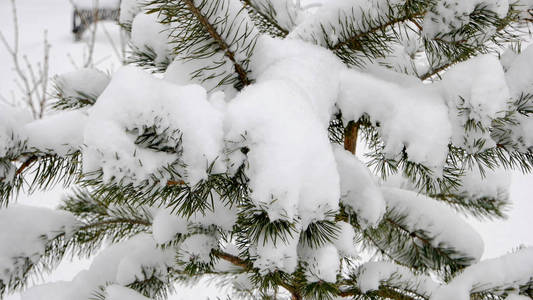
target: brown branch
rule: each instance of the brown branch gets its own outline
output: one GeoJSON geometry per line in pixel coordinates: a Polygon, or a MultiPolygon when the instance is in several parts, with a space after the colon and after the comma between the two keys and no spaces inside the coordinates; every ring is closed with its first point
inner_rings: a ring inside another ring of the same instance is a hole
{"type": "Polygon", "coordinates": [[[230,50],[229,46],[220,35],[209,21],[196,6],[192,0],[184,0],[190,11],[195,15],[198,20],[206,29],[211,36],[221,48],[225,53],[225,54],[233,63],[235,70],[238,75],[241,82],[244,87],[248,85],[252,82],[248,79],[246,70],[238,63],[235,57],[235,54],[230,50]]]}
{"type": "Polygon", "coordinates": [[[177,185],[182,185],[186,184],[185,181],[181,180],[176,180],[178,181],[172,180],[168,180],[166,185],[168,186],[177,185]]]}
{"type": "Polygon", "coordinates": [[[38,160],[38,157],[36,156],[32,156],[27,159],[27,160],[23,162],[21,166],[17,169],[16,174],[17,175],[19,175],[34,162],[38,160]]]}
{"type": "Polygon", "coordinates": [[[102,221],[85,225],[78,228],[77,230],[85,230],[105,225],[110,225],[114,224],[127,223],[135,225],[139,225],[146,226],[148,227],[153,225],[149,222],[144,220],[136,219],[118,218],[114,218],[116,219],[106,220],[102,221]]]}
{"type": "Polygon", "coordinates": [[[449,62],[442,65],[436,68],[431,70],[424,74],[419,77],[422,81],[426,80],[430,78],[436,74],[446,69],[457,62],[458,61],[453,61],[455,62],[449,62]]]}
{"type": "Polygon", "coordinates": [[[350,121],[345,129],[344,148],[344,149],[349,151],[353,154],[355,154],[359,127],[359,122],[351,121],[350,121]]]}

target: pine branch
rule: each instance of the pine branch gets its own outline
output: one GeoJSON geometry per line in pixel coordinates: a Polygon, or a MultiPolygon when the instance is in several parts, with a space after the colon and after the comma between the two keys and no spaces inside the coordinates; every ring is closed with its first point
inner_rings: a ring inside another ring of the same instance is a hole
{"type": "Polygon", "coordinates": [[[37,161],[38,157],[36,156],[31,156],[31,157],[24,161],[18,169],[17,168],[16,175],[18,175],[22,173],[22,172],[36,161],[37,161]]]}
{"type": "Polygon", "coordinates": [[[349,47],[355,49],[362,47],[360,40],[364,37],[371,34],[379,32],[384,32],[391,26],[408,21],[413,21],[411,20],[423,16],[425,12],[418,12],[412,14],[404,15],[390,20],[367,29],[342,40],[333,45],[329,46],[329,49],[333,51],[337,51],[345,47],[349,47]]]}
{"type": "Polygon", "coordinates": [[[248,77],[247,73],[241,64],[236,60],[234,51],[230,50],[229,46],[219,34],[213,26],[206,18],[196,6],[192,0],[181,0],[185,2],[191,12],[195,15],[198,20],[206,29],[212,37],[218,44],[220,48],[224,51],[226,56],[231,60],[238,75],[242,86],[248,86],[251,82],[248,77]]]}

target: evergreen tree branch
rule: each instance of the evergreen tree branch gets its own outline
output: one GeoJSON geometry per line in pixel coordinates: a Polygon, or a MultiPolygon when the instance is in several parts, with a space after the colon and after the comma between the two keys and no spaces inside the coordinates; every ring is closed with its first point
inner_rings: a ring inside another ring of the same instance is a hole
{"type": "Polygon", "coordinates": [[[21,166],[17,169],[16,174],[17,175],[21,174],[27,168],[31,166],[34,162],[38,160],[38,157],[36,156],[31,156],[21,164],[21,166]]]}
{"type": "Polygon", "coordinates": [[[200,23],[204,26],[207,31],[216,42],[233,64],[236,72],[238,75],[240,82],[242,86],[246,86],[250,84],[251,80],[249,79],[246,71],[240,63],[236,60],[235,53],[231,50],[229,46],[212,25],[197,7],[192,0],[182,0],[186,4],[188,8],[196,17],[200,23]]]}
{"type": "Polygon", "coordinates": [[[386,22],[382,23],[378,23],[377,26],[372,27],[364,31],[361,31],[347,38],[340,41],[333,45],[329,46],[329,49],[333,51],[337,51],[345,47],[349,47],[355,49],[361,48],[360,40],[364,37],[371,34],[379,32],[383,32],[387,30],[391,26],[408,21],[410,21],[415,18],[422,17],[425,12],[419,12],[405,15],[395,18],[393,18],[386,22]]]}

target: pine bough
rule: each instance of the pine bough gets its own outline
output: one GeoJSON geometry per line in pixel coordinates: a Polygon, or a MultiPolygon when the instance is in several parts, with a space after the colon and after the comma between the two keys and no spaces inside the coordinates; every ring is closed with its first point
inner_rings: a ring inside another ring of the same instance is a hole
{"type": "Polygon", "coordinates": [[[89,258],[103,248],[90,267],[69,281],[36,286],[24,292],[23,299],[166,299],[177,283],[194,283],[205,276],[233,286],[234,298],[351,299],[526,299],[533,296],[533,249],[524,247],[500,258],[482,261],[483,240],[459,215],[503,219],[508,203],[508,180],[503,169],[533,169],[533,47],[521,47],[532,18],[532,1],[482,0],[455,1],[445,0],[330,0],[318,6],[287,0],[122,0],[120,21],[131,37],[130,63],[110,76],[97,70],[85,69],[56,77],[56,112],[34,122],[23,112],[7,106],[0,107],[0,205],[0,295],[24,289],[32,278],[54,268],[67,254],[89,258]],[[11,201],[21,189],[27,192],[46,189],[59,183],[72,188],[58,210],[18,206],[11,201]]]}

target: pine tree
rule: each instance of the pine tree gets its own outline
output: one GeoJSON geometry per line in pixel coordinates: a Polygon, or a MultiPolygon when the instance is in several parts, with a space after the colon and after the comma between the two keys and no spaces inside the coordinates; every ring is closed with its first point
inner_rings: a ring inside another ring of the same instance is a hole
{"type": "Polygon", "coordinates": [[[500,258],[481,261],[483,240],[460,216],[472,216],[482,219],[504,218],[509,202],[502,168],[530,172],[533,166],[532,118],[533,108],[533,47],[523,47],[533,15],[532,1],[482,0],[329,0],[318,6],[287,0],[122,0],[120,22],[132,39],[129,63],[111,76],[90,68],[55,77],[56,112],[41,120],[29,121],[15,108],[0,106],[0,204],[6,207],[0,210],[0,295],[17,291],[67,257],[95,257],[92,266],[70,281],[34,287],[23,294],[26,299],[110,299],[165,299],[177,284],[192,284],[205,277],[233,286],[234,298],[286,299],[528,299],[533,296],[533,248],[522,248],[500,258]],[[45,190],[59,183],[71,188],[58,210],[13,205],[17,192],[45,190]]]}

